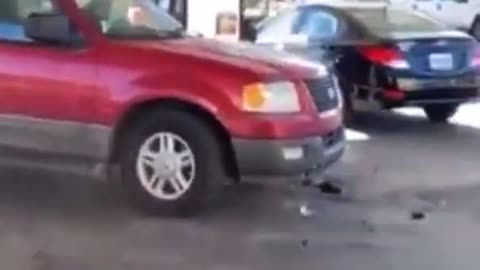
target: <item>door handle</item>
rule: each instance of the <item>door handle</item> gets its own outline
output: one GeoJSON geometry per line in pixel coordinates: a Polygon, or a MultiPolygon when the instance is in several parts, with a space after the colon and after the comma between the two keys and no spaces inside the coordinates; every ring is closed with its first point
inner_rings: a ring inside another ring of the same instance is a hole
{"type": "Polygon", "coordinates": [[[441,3],[437,3],[436,5],[436,9],[438,10],[442,10],[442,4],[441,3]]]}

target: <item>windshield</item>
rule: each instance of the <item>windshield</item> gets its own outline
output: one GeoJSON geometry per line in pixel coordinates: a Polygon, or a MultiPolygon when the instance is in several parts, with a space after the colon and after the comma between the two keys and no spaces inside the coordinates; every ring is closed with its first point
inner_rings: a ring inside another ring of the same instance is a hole
{"type": "Polygon", "coordinates": [[[406,32],[426,32],[444,30],[445,26],[428,17],[425,15],[397,9],[349,9],[347,12],[357,19],[361,21],[368,29],[377,33],[406,32]]]}
{"type": "Polygon", "coordinates": [[[157,38],[162,36],[166,36],[170,37],[177,36],[182,34],[182,25],[172,17],[163,9],[159,6],[154,4],[152,0],[76,0],[78,5],[87,15],[90,19],[95,21],[104,34],[112,38],[157,38]]]}

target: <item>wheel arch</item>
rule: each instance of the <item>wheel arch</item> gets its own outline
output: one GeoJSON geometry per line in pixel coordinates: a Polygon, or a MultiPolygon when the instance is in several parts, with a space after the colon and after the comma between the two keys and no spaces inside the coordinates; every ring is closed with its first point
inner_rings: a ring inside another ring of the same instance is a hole
{"type": "Polygon", "coordinates": [[[135,123],[145,115],[156,109],[161,108],[184,111],[190,113],[209,126],[219,140],[222,150],[222,154],[226,171],[229,177],[237,178],[239,175],[236,158],[230,135],[227,129],[221,122],[212,112],[200,105],[195,103],[177,98],[170,98],[162,97],[140,102],[134,105],[124,113],[117,125],[114,128],[109,149],[109,163],[114,164],[118,163],[121,149],[121,145],[127,134],[135,125],[135,123]]]}

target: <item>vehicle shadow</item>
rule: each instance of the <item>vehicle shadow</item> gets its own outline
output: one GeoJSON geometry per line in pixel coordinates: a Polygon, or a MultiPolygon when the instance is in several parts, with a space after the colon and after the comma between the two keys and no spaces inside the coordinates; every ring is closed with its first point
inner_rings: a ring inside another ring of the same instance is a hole
{"type": "Polygon", "coordinates": [[[113,185],[99,182],[77,176],[62,174],[57,174],[41,171],[25,170],[21,170],[9,168],[1,168],[0,175],[0,215],[14,214],[18,216],[27,215],[33,215],[37,217],[45,216],[62,218],[77,217],[95,218],[100,217],[104,218],[119,217],[124,216],[131,211],[124,203],[118,189],[113,188],[113,185]]]}
{"type": "Polygon", "coordinates": [[[441,131],[443,133],[454,132],[463,127],[455,124],[448,123],[442,124],[431,123],[427,119],[423,117],[406,115],[389,111],[380,111],[376,112],[365,112],[357,113],[354,123],[349,127],[364,132],[376,134],[395,135],[395,134],[400,135],[409,134],[413,132],[418,133],[429,133],[441,131]]]}
{"type": "MultiPolygon", "coordinates": [[[[17,221],[21,221],[27,218],[36,222],[63,222],[76,221],[95,224],[100,223],[111,223],[136,220],[149,220],[151,217],[130,206],[118,187],[110,183],[104,183],[83,177],[40,171],[0,168],[0,218],[7,215],[17,221]]],[[[276,179],[266,180],[249,180],[239,184],[226,185],[224,191],[216,202],[199,216],[192,218],[193,222],[197,221],[202,222],[211,219],[213,225],[229,219],[233,222],[247,219],[256,219],[262,216],[272,216],[272,210],[277,208],[285,196],[291,197],[296,195],[288,190],[288,181],[276,179]]],[[[162,220],[170,220],[163,217],[158,217],[162,220]]]]}
{"type": "Polygon", "coordinates": [[[234,218],[241,215],[243,219],[247,216],[261,216],[265,214],[264,211],[273,211],[278,205],[279,197],[295,198],[296,187],[292,187],[288,179],[244,179],[240,184],[230,185],[226,186],[223,194],[219,199],[217,206],[214,211],[210,212],[210,215],[234,218]]]}

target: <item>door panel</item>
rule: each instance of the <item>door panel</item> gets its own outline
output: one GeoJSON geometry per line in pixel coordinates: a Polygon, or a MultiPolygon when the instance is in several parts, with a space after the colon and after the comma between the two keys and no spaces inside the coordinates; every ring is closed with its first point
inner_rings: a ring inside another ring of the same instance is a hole
{"type": "Polygon", "coordinates": [[[91,134],[92,125],[87,123],[95,111],[95,98],[98,93],[97,88],[93,54],[87,50],[82,50],[49,47],[33,45],[9,44],[1,43],[0,48],[0,146],[22,149],[26,150],[30,149],[50,153],[70,155],[90,155],[86,149],[95,150],[95,135],[91,134]]]}
{"type": "Polygon", "coordinates": [[[53,120],[76,121],[82,121],[90,118],[92,111],[87,109],[93,100],[92,94],[96,86],[94,78],[93,60],[87,51],[77,50],[46,48],[42,46],[37,46],[8,45],[0,44],[0,90],[0,114],[22,114],[37,118],[48,118],[53,120]],[[87,110],[78,110],[83,107],[87,110]]]}
{"type": "MultiPolygon", "coordinates": [[[[63,12],[54,0],[2,0],[0,16],[0,147],[11,150],[22,150],[19,152],[35,152],[35,156],[61,155],[90,157],[98,155],[102,151],[98,142],[103,136],[98,136],[96,126],[87,122],[94,117],[96,105],[96,95],[101,94],[97,91],[94,52],[86,48],[78,48],[43,43],[30,39],[25,35],[24,24],[29,16],[34,13],[58,14],[63,12]]],[[[72,35],[82,35],[73,22],[71,22],[72,35]]]]}

